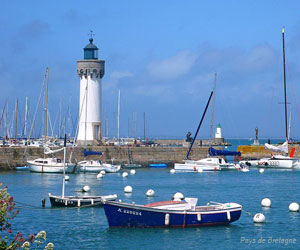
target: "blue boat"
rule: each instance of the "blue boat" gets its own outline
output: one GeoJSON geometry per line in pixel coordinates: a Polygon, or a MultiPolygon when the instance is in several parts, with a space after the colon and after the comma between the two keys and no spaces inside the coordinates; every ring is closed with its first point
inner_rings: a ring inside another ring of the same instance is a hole
{"type": "Polygon", "coordinates": [[[165,168],[168,166],[164,163],[159,163],[161,164],[149,164],[149,167],[152,168],[165,168]]]}
{"type": "Polygon", "coordinates": [[[226,225],[239,219],[242,211],[242,206],[236,203],[221,203],[211,202],[204,206],[196,206],[198,198],[185,198],[184,202],[175,200],[151,203],[146,205],[139,205],[119,202],[111,201],[104,201],[104,207],[105,213],[108,221],[109,227],[198,227],[207,226],[226,225]]]}
{"type": "Polygon", "coordinates": [[[18,171],[28,171],[29,170],[29,166],[17,166],[16,169],[18,171]]]}

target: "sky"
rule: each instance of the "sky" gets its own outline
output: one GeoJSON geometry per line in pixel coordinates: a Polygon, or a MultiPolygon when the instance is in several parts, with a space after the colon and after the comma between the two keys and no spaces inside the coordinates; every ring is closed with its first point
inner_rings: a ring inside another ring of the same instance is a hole
{"type": "MultiPolygon", "coordinates": [[[[4,1],[1,6],[0,27],[1,36],[0,57],[0,111],[2,116],[4,106],[9,111],[7,121],[2,124],[1,134],[5,125],[13,131],[15,102],[18,98],[19,121],[18,134],[24,125],[25,95],[28,99],[30,116],[32,121],[36,109],[47,67],[49,67],[49,109],[51,125],[56,135],[61,122],[65,120],[65,128],[74,133],[79,109],[79,78],[76,71],[77,60],[83,59],[83,49],[88,43],[90,30],[94,33],[94,43],[99,49],[99,59],[106,61],[105,75],[103,79],[103,135],[106,119],[108,136],[112,137],[117,135],[116,124],[118,93],[119,88],[121,93],[120,135],[124,137],[144,136],[144,112],[146,119],[146,138],[184,138],[189,130],[194,135],[200,120],[214,83],[214,74],[217,73],[213,126],[214,133],[217,124],[221,123],[222,135],[226,138],[254,138],[256,126],[259,130],[259,138],[285,138],[282,45],[282,37],[281,28],[285,26],[288,112],[291,116],[291,138],[300,138],[300,114],[299,110],[300,82],[300,4],[299,0],[279,1],[273,0],[217,1],[141,0],[123,1],[119,0],[61,1],[4,1]]],[[[212,106],[211,104],[199,133],[199,138],[208,138],[210,133],[212,106]]],[[[37,134],[42,132],[42,112],[40,109],[34,129],[37,134]]]]}

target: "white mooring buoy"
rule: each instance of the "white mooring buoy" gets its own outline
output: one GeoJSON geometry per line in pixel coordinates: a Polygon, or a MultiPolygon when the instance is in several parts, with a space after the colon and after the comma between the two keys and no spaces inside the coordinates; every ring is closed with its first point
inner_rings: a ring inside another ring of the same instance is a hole
{"type": "Polygon", "coordinates": [[[69,181],[69,179],[70,179],[68,175],[65,176],[65,181],[69,181]]]}
{"type": "Polygon", "coordinates": [[[264,173],[264,169],[262,167],[260,170],[259,168],[259,173],[262,173],[260,174],[264,173]]]}
{"type": "Polygon", "coordinates": [[[124,191],[126,193],[132,193],[132,189],[133,190],[131,186],[125,186],[124,191]]]}
{"type": "Polygon", "coordinates": [[[298,212],[299,210],[299,204],[295,202],[294,202],[290,204],[289,207],[289,211],[294,212],[298,212]]]}
{"type": "Polygon", "coordinates": [[[105,175],[107,173],[103,170],[99,172],[101,173],[99,174],[105,175]]]}
{"type": "Polygon", "coordinates": [[[122,175],[123,179],[124,178],[128,176],[128,173],[127,172],[123,172],[122,175]]]}
{"type": "Polygon", "coordinates": [[[150,190],[147,190],[146,195],[148,197],[153,197],[155,193],[156,192],[152,189],[148,189],[150,190]]]}
{"type": "Polygon", "coordinates": [[[103,177],[103,176],[100,172],[97,176],[97,179],[99,179],[103,177]]]}
{"type": "Polygon", "coordinates": [[[130,169],[130,174],[133,175],[136,173],[136,170],[132,169],[131,171],[130,169]]]}
{"type": "Polygon", "coordinates": [[[266,221],[265,217],[262,213],[258,213],[254,215],[253,220],[254,223],[264,223],[266,221]]]}
{"type": "Polygon", "coordinates": [[[268,198],[264,198],[261,202],[261,206],[266,207],[271,207],[271,200],[268,198]]]}
{"type": "Polygon", "coordinates": [[[170,172],[172,174],[176,173],[175,172],[175,169],[171,169],[170,172]]]}
{"type": "Polygon", "coordinates": [[[89,192],[90,191],[90,187],[88,185],[85,185],[84,187],[83,185],[82,192],[89,192]]]}
{"type": "Polygon", "coordinates": [[[176,201],[180,201],[184,199],[184,195],[182,193],[178,192],[174,194],[172,198],[172,200],[176,201]]]}
{"type": "Polygon", "coordinates": [[[198,173],[202,173],[204,171],[202,169],[198,169],[198,173]]]}

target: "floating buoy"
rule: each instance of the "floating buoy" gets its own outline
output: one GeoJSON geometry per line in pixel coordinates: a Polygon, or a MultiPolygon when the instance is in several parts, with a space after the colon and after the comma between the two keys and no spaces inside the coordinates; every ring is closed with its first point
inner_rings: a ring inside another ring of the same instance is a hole
{"type": "Polygon", "coordinates": [[[101,173],[99,174],[105,175],[107,173],[103,170],[99,172],[101,173]]]}
{"type": "Polygon", "coordinates": [[[261,206],[266,207],[271,207],[271,200],[268,198],[264,198],[261,202],[261,206]]]}
{"type": "Polygon", "coordinates": [[[254,215],[253,220],[254,223],[264,223],[266,219],[265,220],[265,216],[261,213],[258,213],[254,215]]]}
{"type": "Polygon", "coordinates": [[[123,172],[122,175],[123,178],[128,176],[128,173],[127,172],[123,172]]]}
{"type": "Polygon", "coordinates": [[[149,197],[153,197],[155,193],[155,191],[151,189],[150,189],[146,192],[146,196],[149,197]]]}
{"type": "Polygon", "coordinates": [[[88,185],[85,185],[84,187],[83,185],[82,192],[89,192],[90,191],[90,187],[88,185]]]}
{"type": "Polygon", "coordinates": [[[289,211],[294,212],[298,212],[299,210],[299,204],[295,202],[294,202],[290,204],[289,207],[289,211]]]}
{"type": "Polygon", "coordinates": [[[262,167],[260,170],[259,168],[259,173],[264,173],[264,169],[262,167]]]}
{"type": "Polygon", "coordinates": [[[172,200],[176,201],[180,201],[184,199],[184,195],[182,193],[178,192],[174,194],[172,198],[172,200]]]}
{"type": "Polygon", "coordinates": [[[133,190],[131,186],[125,186],[124,191],[126,193],[132,193],[132,189],[133,190]]]}
{"type": "Polygon", "coordinates": [[[172,174],[176,173],[175,172],[175,169],[171,169],[170,172],[172,174]]]}
{"type": "Polygon", "coordinates": [[[67,175],[63,178],[65,178],[65,181],[69,181],[69,176],[67,175]]]}
{"type": "Polygon", "coordinates": [[[133,175],[136,173],[136,170],[132,169],[131,171],[130,169],[130,174],[133,175]]]}
{"type": "Polygon", "coordinates": [[[99,179],[103,177],[103,175],[104,174],[100,173],[97,175],[97,179],[99,179]]]}
{"type": "Polygon", "coordinates": [[[198,169],[198,173],[202,173],[204,171],[202,169],[198,169]]]}

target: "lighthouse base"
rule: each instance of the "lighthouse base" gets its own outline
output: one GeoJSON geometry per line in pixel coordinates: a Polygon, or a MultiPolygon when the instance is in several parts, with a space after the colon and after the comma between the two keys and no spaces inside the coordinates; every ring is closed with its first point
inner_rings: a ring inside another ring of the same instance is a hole
{"type": "Polygon", "coordinates": [[[77,140],[76,142],[77,146],[86,146],[84,145],[88,146],[91,145],[95,146],[99,146],[103,145],[103,144],[101,140],[85,140],[87,141],[83,140],[77,140]]]}

